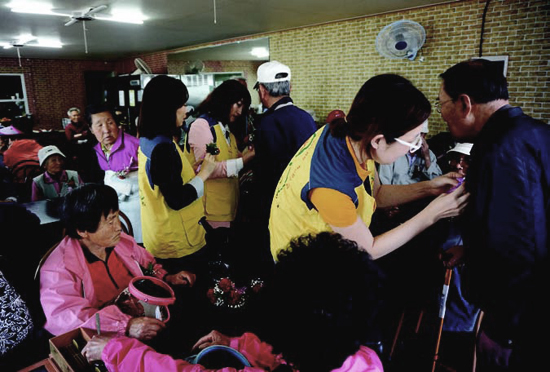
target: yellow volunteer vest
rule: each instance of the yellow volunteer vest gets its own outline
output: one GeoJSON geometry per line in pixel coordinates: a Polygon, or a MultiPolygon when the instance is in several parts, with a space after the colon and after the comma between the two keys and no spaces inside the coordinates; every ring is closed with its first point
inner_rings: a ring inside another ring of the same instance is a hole
{"type": "MultiPolygon", "coordinates": [[[[236,215],[239,197],[239,182],[238,177],[233,177],[229,178],[222,178],[208,179],[205,183],[205,189],[203,201],[204,203],[204,212],[208,221],[233,221],[236,215]]],[[[239,153],[234,135],[230,132],[230,146],[227,142],[220,124],[213,125],[216,135],[216,144],[221,152],[216,157],[216,161],[220,162],[239,157],[239,153]]],[[[189,152],[185,151],[185,155],[190,162],[196,162],[192,147],[189,152]]]]}
{"type": "MultiPolygon", "coordinates": [[[[173,258],[178,258],[192,254],[202,248],[205,244],[205,229],[198,223],[204,214],[202,198],[196,200],[180,210],[174,210],[168,207],[158,186],[151,187],[149,183],[145,168],[147,158],[140,148],[138,154],[139,169],[138,176],[141,205],[141,215],[143,242],[145,247],[153,256],[164,259],[173,258]]],[[[185,184],[195,177],[194,171],[177,144],[174,144],[182,161],[182,168],[181,177],[185,184]]]]}
{"type": "MultiPolygon", "coordinates": [[[[205,183],[205,188],[204,203],[205,213],[207,220],[214,221],[233,221],[236,215],[239,196],[239,181],[237,177],[225,178],[208,179],[205,183]]],[[[214,127],[216,134],[216,143],[220,151],[215,160],[221,162],[231,159],[235,159],[239,157],[239,153],[234,135],[230,132],[230,145],[228,145],[220,125],[218,124],[214,127]]]]}
{"type": "MultiPolygon", "coordinates": [[[[312,165],[312,158],[320,138],[328,133],[322,134],[326,127],[322,127],[307,140],[298,151],[285,170],[277,186],[271,208],[269,227],[270,232],[271,252],[275,260],[279,252],[287,247],[292,239],[305,234],[314,234],[325,231],[332,231],[329,225],[325,223],[315,208],[309,209],[301,197],[302,189],[308,184],[312,165]]],[[[375,199],[368,194],[362,183],[353,189],[357,195],[357,213],[368,227],[375,207],[375,199]]],[[[373,190],[374,184],[375,164],[373,160],[368,160],[366,164],[369,175],[370,189],[373,190]]],[[[319,146],[318,151],[325,151],[324,146],[319,146]]],[[[336,174],[341,170],[333,169],[336,174]]],[[[323,187],[331,188],[329,184],[323,187]]],[[[344,145],[349,154],[344,140],[344,145]]]]}

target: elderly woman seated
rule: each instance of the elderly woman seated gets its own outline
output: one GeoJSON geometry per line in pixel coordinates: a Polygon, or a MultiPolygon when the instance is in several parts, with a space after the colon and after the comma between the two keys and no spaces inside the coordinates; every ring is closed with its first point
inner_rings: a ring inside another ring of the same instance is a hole
{"type": "Polygon", "coordinates": [[[88,184],[75,189],[66,196],[61,211],[61,218],[68,234],[53,251],[40,269],[40,299],[46,318],[45,329],[54,335],[58,335],[79,327],[96,329],[95,313],[99,313],[101,321],[101,331],[146,340],[154,338],[165,326],[163,322],[152,317],[133,317],[125,313],[113,302],[128,285],[134,277],[143,275],[146,270],[156,277],[164,280],[171,285],[187,285],[192,286],[195,280],[195,275],[184,271],[170,275],[157,263],[151,254],[137,244],[133,238],[122,232],[121,225],[118,214],[118,198],[115,190],[107,185],[88,184]]]}
{"type": "Polygon", "coordinates": [[[139,190],[137,173],[138,165],[138,155],[139,139],[123,131],[119,126],[111,107],[104,104],[92,104],[87,107],[86,112],[87,121],[91,124],[91,131],[98,142],[92,147],[96,159],[90,161],[92,168],[93,177],[89,177],[91,182],[101,182],[114,188],[117,192],[119,198],[120,210],[128,216],[133,228],[133,236],[138,243],[142,243],[141,223],[139,190]]]}
{"type": "Polygon", "coordinates": [[[33,179],[31,200],[34,201],[46,199],[52,199],[64,196],[74,188],[79,186],[83,183],[77,171],[64,169],[64,165],[65,155],[55,146],[51,145],[42,148],[38,151],[38,155],[40,166],[46,171],[33,179]]]}

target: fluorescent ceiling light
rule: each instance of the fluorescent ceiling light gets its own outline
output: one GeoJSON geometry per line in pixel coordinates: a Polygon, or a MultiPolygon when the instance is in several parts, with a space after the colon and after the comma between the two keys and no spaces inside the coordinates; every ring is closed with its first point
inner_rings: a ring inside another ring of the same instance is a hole
{"type": "Polygon", "coordinates": [[[52,48],[62,48],[63,45],[61,43],[47,42],[38,42],[40,43],[32,44],[26,44],[25,46],[39,47],[52,48]]]}
{"type": "Polygon", "coordinates": [[[119,17],[108,17],[94,16],[95,19],[109,21],[124,23],[139,24],[143,24],[143,18],[137,18],[123,17],[125,18],[119,17]]]}
{"type": "Polygon", "coordinates": [[[46,15],[69,16],[68,14],[59,13],[52,11],[52,7],[51,4],[47,4],[39,2],[32,2],[15,1],[6,5],[11,9],[12,12],[21,13],[31,14],[46,15]]]}
{"type": "Polygon", "coordinates": [[[48,38],[38,38],[34,36],[30,35],[21,35],[10,43],[0,43],[0,45],[5,49],[10,49],[14,47],[19,47],[23,46],[36,47],[59,48],[62,48],[63,44],[60,41],[48,38]]]}
{"type": "Polygon", "coordinates": [[[250,52],[250,54],[258,58],[268,57],[269,55],[269,51],[264,47],[254,47],[250,52]]]}
{"type": "MultiPolygon", "coordinates": [[[[14,1],[6,6],[10,7],[12,12],[21,13],[43,15],[52,15],[72,18],[77,16],[79,12],[73,12],[73,14],[54,12],[51,5],[49,4],[30,2],[16,2],[14,1]]],[[[102,20],[124,23],[139,24],[143,24],[147,18],[134,10],[128,9],[129,10],[113,9],[111,12],[113,16],[102,16],[94,14],[92,18],[102,20]]]]}
{"type": "Polygon", "coordinates": [[[44,15],[53,15],[57,16],[70,17],[70,15],[61,13],[54,12],[50,10],[33,9],[19,8],[12,8],[11,10],[12,12],[29,14],[44,15]]]}

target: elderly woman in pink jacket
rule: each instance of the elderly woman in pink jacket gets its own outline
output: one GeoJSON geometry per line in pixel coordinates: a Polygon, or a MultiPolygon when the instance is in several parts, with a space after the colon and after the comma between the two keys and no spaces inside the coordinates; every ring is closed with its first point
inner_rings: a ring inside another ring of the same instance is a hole
{"type": "Polygon", "coordinates": [[[73,190],[65,197],[61,214],[68,236],[64,238],[46,260],[40,270],[40,299],[46,318],[45,329],[54,335],[58,335],[79,327],[96,329],[95,315],[99,314],[101,330],[121,336],[127,336],[143,340],[151,340],[165,327],[165,323],[155,318],[143,316],[133,317],[125,313],[113,302],[135,276],[143,276],[146,271],[172,285],[193,285],[195,278],[194,274],[183,271],[170,275],[156,262],[153,256],[135,242],[133,238],[123,233],[118,215],[118,200],[116,191],[107,185],[89,184],[73,190]]]}
{"type": "Polygon", "coordinates": [[[193,350],[204,350],[213,345],[228,346],[241,353],[250,366],[243,363],[237,368],[226,362],[223,366],[208,365],[197,358],[177,359],[157,352],[138,340],[122,337],[93,336],[81,353],[90,361],[102,359],[110,372],[136,371],[197,372],[204,371],[235,372],[283,371],[318,372],[383,372],[383,365],[376,351],[368,347],[376,338],[371,333],[375,325],[381,299],[380,284],[381,274],[367,252],[360,250],[355,242],[345,239],[339,234],[323,232],[316,235],[303,236],[292,241],[288,247],[280,253],[271,279],[262,290],[264,302],[261,308],[261,339],[253,333],[245,333],[239,337],[229,337],[214,330],[200,339],[194,344],[193,350]]]}

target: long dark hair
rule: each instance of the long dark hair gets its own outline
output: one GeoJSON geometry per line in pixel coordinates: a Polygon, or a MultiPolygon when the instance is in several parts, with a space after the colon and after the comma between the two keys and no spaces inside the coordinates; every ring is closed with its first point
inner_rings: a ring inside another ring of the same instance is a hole
{"type": "Polygon", "coordinates": [[[225,81],[213,90],[200,104],[197,109],[200,114],[207,114],[216,120],[229,125],[229,116],[232,105],[242,100],[243,104],[242,113],[246,116],[251,103],[251,97],[246,86],[237,80],[232,79],[225,81]]]}
{"type": "Polygon", "coordinates": [[[394,142],[394,138],[399,137],[422,124],[431,115],[431,105],[428,99],[410,81],[403,77],[395,74],[381,74],[367,80],[356,95],[346,118],[337,118],[330,123],[330,131],[333,136],[341,138],[347,136],[356,141],[361,141],[361,147],[370,154],[370,142],[377,134],[383,134],[388,143],[394,142]]]}
{"type": "Polygon", "coordinates": [[[176,116],[177,110],[183,106],[187,101],[189,97],[188,91],[184,83],[177,79],[164,75],[159,75],[150,80],[144,89],[138,125],[138,132],[139,136],[151,139],[159,135],[163,135],[171,137],[177,133],[176,116]]]}

